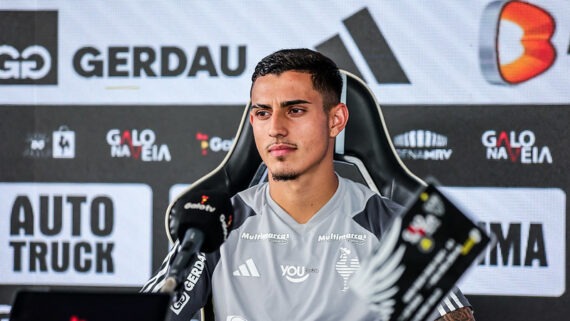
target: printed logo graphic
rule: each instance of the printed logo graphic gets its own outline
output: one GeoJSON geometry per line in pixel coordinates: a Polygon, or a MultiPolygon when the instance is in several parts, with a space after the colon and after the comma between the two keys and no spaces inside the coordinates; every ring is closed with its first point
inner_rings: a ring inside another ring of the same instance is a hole
{"type": "Polygon", "coordinates": [[[200,278],[204,270],[206,257],[203,253],[197,253],[197,259],[194,263],[184,283],[184,291],[182,291],[182,294],[179,299],[170,306],[170,308],[175,314],[179,315],[182,310],[186,304],[190,301],[190,297],[188,293],[193,290],[193,289],[200,278]]]}
{"type": "Polygon", "coordinates": [[[352,254],[351,250],[347,248],[341,247],[339,251],[340,252],[339,259],[336,263],[335,268],[337,272],[342,277],[343,281],[343,286],[341,291],[347,291],[349,287],[348,284],[350,278],[360,267],[360,262],[357,256],[352,254]]]}
{"type": "Polygon", "coordinates": [[[75,132],[68,129],[67,126],[61,126],[58,130],[53,132],[52,138],[53,146],[52,144],[53,154],[53,158],[75,158],[75,132]]]}
{"type": "Polygon", "coordinates": [[[201,152],[203,156],[208,155],[208,152],[211,151],[216,153],[221,151],[228,152],[231,148],[233,144],[234,139],[223,139],[217,136],[210,137],[210,135],[198,132],[195,137],[200,142],[201,152]]]}
{"type": "Polygon", "coordinates": [[[49,157],[64,159],[71,159],[75,158],[75,132],[69,129],[66,125],[61,125],[58,130],[52,132],[51,136],[46,133],[37,133],[29,134],[26,139],[26,148],[23,154],[25,157],[40,158],[51,158],[49,157]]]}
{"type": "Polygon", "coordinates": [[[233,275],[235,276],[246,277],[260,277],[260,275],[256,266],[254,262],[250,257],[249,259],[247,259],[245,263],[240,265],[239,266],[237,270],[233,271],[233,275]]]}
{"type": "Polygon", "coordinates": [[[327,234],[319,235],[317,239],[318,242],[344,241],[348,241],[354,244],[360,245],[364,244],[367,239],[367,235],[365,234],[360,234],[346,233],[342,234],[336,233],[331,233],[327,234]]]}
{"type": "Polygon", "coordinates": [[[209,198],[209,196],[203,195],[202,194],[200,203],[196,203],[188,202],[183,205],[184,209],[195,209],[212,213],[215,212],[216,208],[206,203],[209,198]]]}
{"type": "Polygon", "coordinates": [[[0,284],[23,284],[97,286],[139,286],[142,279],[150,275],[151,254],[141,248],[150,248],[152,241],[151,225],[152,209],[152,193],[149,185],[139,184],[37,183],[0,183],[0,219],[6,224],[0,224],[0,248],[4,257],[0,262],[0,284]],[[137,213],[136,219],[128,217],[132,210],[137,213]]]}
{"type": "Polygon", "coordinates": [[[280,265],[282,276],[286,278],[289,282],[294,283],[301,283],[305,281],[309,278],[310,273],[317,273],[319,272],[318,268],[308,268],[304,266],[286,265],[280,265]]]}
{"type": "Polygon", "coordinates": [[[243,232],[240,237],[240,238],[244,240],[255,241],[262,241],[267,240],[273,243],[282,244],[287,244],[290,238],[290,234],[288,233],[274,233],[270,232],[264,233],[255,233],[243,232]]]}
{"type": "Polygon", "coordinates": [[[403,159],[424,160],[449,160],[452,154],[452,149],[446,148],[448,144],[448,139],[446,136],[427,130],[412,130],[396,136],[392,139],[399,157],[403,159]]]}
{"type": "Polygon", "coordinates": [[[179,76],[194,77],[204,74],[210,77],[220,77],[220,73],[225,76],[234,77],[243,74],[246,68],[247,47],[242,45],[235,48],[231,48],[225,45],[218,48],[206,46],[199,46],[189,52],[177,46],[165,46],[158,48],[147,46],[130,46],[126,45],[103,48],[88,46],[79,48],[73,56],[73,67],[76,73],[84,78],[121,77],[142,78],[175,77],[179,76]]]}
{"type": "Polygon", "coordinates": [[[0,85],[24,85],[28,84],[43,85],[52,85],[57,84],[58,38],[58,15],[56,11],[0,11],[0,85]]]}
{"type": "MultiPolygon", "coordinates": [[[[355,55],[362,55],[368,67],[375,78],[376,82],[380,84],[410,84],[409,80],[381,31],[378,25],[374,20],[368,8],[364,8],[344,20],[343,23],[352,39],[360,52],[355,55]]],[[[337,34],[327,40],[315,46],[318,51],[328,56],[336,62],[340,68],[347,70],[362,79],[364,78],[352,56],[339,34],[337,34]]]]}
{"type": "Polygon", "coordinates": [[[168,145],[164,144],[156,144],[156,135],[154,131],[150,129],[143,129],[140,133],[138,129],[120,131],[119,129],[112,129],[107,132],[106,139],[111,148],[110,153],[112,158],[131,158],[145,162],[171,161],[171,155],[168,145]]]}
{"type": "Polygon", "coordinates": [[[50,138],[47,134],[43,133],[35,133],[29,134],[26,138],[26,148],[24,151],[23,155],[27,157],[38,158],[46,158],[52,155],[50,144],[50,138]]]}
{"type": "Polygon", "coordinates": [[[489,130],[484,132],[481,139],[482,143],[486,148],[486,158],[489,160],[507,160],[513,163],[530,164],[541,164],[545,163],[552,164],[553,160],[552,155],[548,146],[536,146],[536,137],[533,131],[528,130],[524,130],[519,133],[515,131],[504,131],[498,132],[494,130],[489,130]]]}
{"type": "Polygon", "coordinates": [[[551,40],[555,27],[555,21],[547,11],[535,5],[520,1],[497,1],[489,4],[485,9],[481,20],[479,53],[481,70],[487,81],[494,84],[518,84],[529,80],[545,72],[554,64],[556,52],[551,40]]]}

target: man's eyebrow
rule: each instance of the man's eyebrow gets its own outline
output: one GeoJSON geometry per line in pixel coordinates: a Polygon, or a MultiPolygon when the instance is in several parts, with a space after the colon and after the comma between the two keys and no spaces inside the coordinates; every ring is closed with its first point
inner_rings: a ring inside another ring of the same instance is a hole
{"type": "MultiPolygon", "coordinates": [[[[299,99],[295,100],[285,101],[281,103],[280,102],[280,107],[283,108],[300,104],[309,104],[310,102],[305,100],[299,99]]],[[[270,109],[273,107],[267,104],[252,104],[251,107],[252,109],[257,108],[270,109]]]]}
{"type": "Polygon", "coordinates": [[[280,105],[282,108],[287,107],[294,105],[303,104],[309,104],[310,102],[305,100],[297,99],[299,100],[294,100],[282,102],[280,105]]]}
{"type": "Polygon", "coordinates": [[[271,107],[271,106],[263,104],[252,104],[251,107],[251,109],[261,108],[266,109],[270,109],[271,107]]]}

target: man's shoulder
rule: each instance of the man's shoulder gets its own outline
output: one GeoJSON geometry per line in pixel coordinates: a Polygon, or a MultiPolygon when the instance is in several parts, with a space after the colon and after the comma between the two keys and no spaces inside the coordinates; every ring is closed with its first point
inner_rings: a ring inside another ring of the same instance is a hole
{"type": "Polygon", "coordinates": [[[355,199],[361,203],[364,204],[368,203],[371,200],[384,204],[390,208],[398,209],[403,206],[371,189],[367,186],[361,183],[345,178],[339,176],[339,178],[345,186],[346,191],[350,198],[355,199]]]}
{"type": "Polygon", "coordinates": [[[238,193],[232,197],[232,203],[234,207],[238,207],[245,206],[250,208],[254,210],[258,209],[266,203],[266,198],[267,182],[263,182],[252,186],[238,193]]]}

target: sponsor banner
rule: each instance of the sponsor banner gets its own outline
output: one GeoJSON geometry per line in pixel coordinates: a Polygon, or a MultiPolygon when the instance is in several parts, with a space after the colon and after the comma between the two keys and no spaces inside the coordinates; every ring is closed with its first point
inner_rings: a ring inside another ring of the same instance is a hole
{"type": "Polygon", "coordinates": [[[197,132],[195,137],[198,142],[200,142],[201,153],[204,157],[210,153],[219,153],[221,152],[225,154],[230,150],[234,142],[234,138],[224,138],[217,136],[213,136],[206,133],[201,132],[197,132]]]}
{"type": "Polygon", "coordinates": [[[49,133],[36,131],[32,133],[27,133],[25,141],[25,149],[22,155],[27,158],[38,158],[71,159],[75,158],[75,131],[68,128],[68,126],[62,125],[56,130],[49,133]]]}
{"type": "Polygon", "coordinates": [[[0,39],[0,86],[7,85],[57,85],[58,81],[58,11],[29,11],[7,10],[0,12],[0,31],[2,35],[0,39]]]}
{"type": "Polygon", "coordinates": [[[507,161],[512,163],[529,164],[553,164],[553,158],[549,146],[537,144],[536,134],[531,130],[527,129],[519,132],[515,131],[505,131],[487,130],[482,134],[481,141],[486,150],[486,157],[488,160],[507,161]]]}
{"type": "Polygon", "coordinates": [[[428,130],[409,130],[411,131],[396,135],[393,139],[393,143],[400,158],[404,159],[437,160],[449,160],[453,152],[452,148],[448,148],[448,137],[438,133],[428,130]]]}
{"type": "Polygon", "coordinates": [[[0,183],[0,255],[2,259],[0,263],[1,285],[62,285],[85,286],[140,286],[147,280],[151,272],[152,234],[152,193],[150,187],[144,184],[90,184],[68,183],[0,183]]]}
{"type": "Polygon", "coordinates": [[[170,150],[167,144],[161,144],[157,143],[157,136],[154,130],[146,128],[140,131],[136,129],[128,130],[120,130],[115,128],[108,131],[106,135],[106,141],[110,148],[110,155],[114,158],[130,158],[144,162],[162,162],[160,161],[170,162],[172,158],[171,155],[170,150]]]}
{"type": "Polygon", "coordinates": [[[569,43],[570,26],[567,22],[570,7],[561,1],[541,0],[530,3],[519,1],[471,1],[453,2],[441,0],[422,5],[413,0],[393,1],[346,1],[283,3],[238,3],[228,0],[206,3],[146,1],[144,6],[126,0],[107,3],[84,1],[81,7],[64,0],[48,2],[6,0],[0,4],[0,104],[60,103],[81,104],[171,104],[234,104],[248,101],[251,73],[259,59],[280,48],[303,47],[314,48],[332,57],[343,68],[363,78],[383,103],[396,104],[438,103],[445,104],[530,103],[567,103],[569,99],[567,72],[570,68],[569,43]],[[269,17],[265,28],[259,28],[260,19],[242,19],[250,16],[269,17]],[[27,26],[26,30],[15,30],[14,26],[27,26]],[[34,26],[33,21],[42,22],[41,28],[34,26]],[[36,35],[45,26],[50,30],[36,35]]]}
{"type": "Polygon", "coordinates": [[[495,235],[496,243],[487,249],[479,262],[463,280],[459,285],[465,294],[487,295],[559,297],[565,293],[566,273],[566,195],[563,190],[556,188],[504,188],[482,187],[442,187],[443,191],[460,207],[473,214],[481,227],[495,235]]]}

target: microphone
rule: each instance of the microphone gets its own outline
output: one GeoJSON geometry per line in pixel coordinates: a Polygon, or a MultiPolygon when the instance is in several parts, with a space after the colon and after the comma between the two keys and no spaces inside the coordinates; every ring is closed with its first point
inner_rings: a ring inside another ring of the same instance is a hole
{"type": "Polygon", "coordinates": [[[211,191],[199,191],[191,189],[176,200],[170,208],[169,217],[169,230],[173,239],[179,240],[180,248],[171,266],[161,292],[173,293],[183,281],[185,276],[183,272],[187,269],[191,260],[199,251],[209,253],[217,250],[226,239],[232,222],[232,207],[229,194],[211,191]]]}

